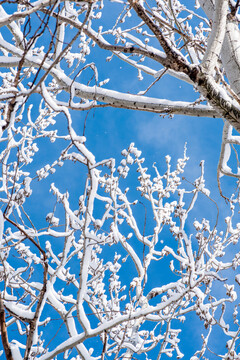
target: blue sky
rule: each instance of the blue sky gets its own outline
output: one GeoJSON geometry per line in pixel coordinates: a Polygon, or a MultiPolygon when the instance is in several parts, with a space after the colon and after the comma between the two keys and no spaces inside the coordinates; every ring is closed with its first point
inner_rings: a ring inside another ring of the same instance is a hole
{"type": "MultiPolygon", "coordinates": [[[[87,146],[95,155],[97,160],[114,157],[118,162],[122,159],[121,151],[129,146],[130,142],[135,142],[136,146],[141,150],[146,160],[145,164],[150,170],[154,161],[161,171],[165,171],[165,157],[168,153],[172,158],[173,167],[176,163],[176,160],[183,155],[185,141],[186,142],[190,159],[186,168],[185,176],[192,183],[200,174],[199,162],[205,159],[206,181],[207,186],[210,190],[213,199],[219,201],[219,208],[223,210],[220,219],[219,228],[225,227],[223,220],[227,213],[225,201],[219,195],[217,185],[216,171],[221,143],[221,134],[223,123],[221,119],[195,118],[180,116],[176,116],[172,119],[162,117],[150,113],[107,108],[92,110],[88,116],[86,127],[87,146]]],[[[76,204],[80,191],[83,185],[81,178],[84,182],[80,168],[75,166],[73,171],[72,165],[67,163],[55,174],[42,182],[46,185],[53,181],[58,185],[62,191],[68,190],[71,194],[70,196],[71,202],[76,204]],[[68,180],[71,173],[71,181],[68,180]]],[[[182,339],[183,343],[181,348],[185,354],[186,358],[193,354],[200,342],[201,333],[204,332],[203,325],[199,326],[199,322],[195,315],[190,315],[183,327],[182,339]]],[[[216,207],[202,196],[192,218],[194,220],[195,216],[200,221],[204,216],[214,223],[216,219],[216,207]]],[[[74,129],[81,135],[86,113],[73,113],[74,129]]],[[[188,88],[185,94],[180,87],[172,85],[175,98],[184,99],[184,94],[188,100],[191,94],[188,88]]],[[[218,330],[213,338],[212,350],[221,351],[220,345],[224,347],[221,336],[221,341],[217,340],[221,335],[218,330]]],[[[43,207],[43,202],[35,203],[35,207],[32,211],[37,222],[43,207]]],[[[55,200],[52,195],[48,195],[45,206],[51,211],[55,200]]],[[[50,162],[49,155],[54,157],[54,153],[49,153],[47,148],[41,147],[46,153],[46,163],[50,162]]],[[[153,270],[153,283],[156,275],[160,273],[157,265],[153,270]]],[[[43,190],[40,190],[42,185],[35,183],[36,190],[41,195],[43,190]]],[[[64,337],[65,332],[62,327],[57,338],[64,337]]],[[[166,270],[163,270],[163,282],[167,282],[166,270]]],[[[51,149],[59,149],[57,144],[51,144],[51,149]]],[[[170,81],[167,77],[163,84],[169,85],[170,81]]],[[[161,88],[156,85],[156,93],[161,92],[161,88]]],[[[224,188],[231,189],[232,183],[224,188]]],[[[171,99],[171,92],[165,96],[171,99]]],[[[127,186],[133,186],[130,179],[127,186]]],[[[223,179],[226,183],[230,179],[223,179]]],[[[44,219],[40,215],[42,224],[44,219]]],[[[139,216],[144,216],[142,211],[139,216]]],[[[211,359],[216,359],[212,354],[211,359]]],[[[48,191],[46,186],[45,195],[48,191]]]]}
{"type": "MultiPolygon", "coordinates": [[[[145,165],[151,168],[154,161],[161,170],[165,169],[165,157],[168,153],[172,158],[173,167],[178,158],[182,157],[185,143],[187,142],[187,153],[190,159],[186,168],[185,177],[192,183],[200,174],[200,161],[205,159],[205,170],[206,186],[211,192],[211,197],[217,202],[221,213],[218,228],[225,228],[224,217],[229,214],[225,201],[220,197],[217,185],[217,168],[220,152],[223,123],[221,119],[202,118],[182,116],[164,117],[150,113],[108,108],[93,110],[88,116],[86,127],[87,146],[94,152],[98,160],[109,157],[121,158],[120,154],[122,149],[127,148],[132,141],[142,151],[146,161],[145,165]]],[[[136,77],[137,71],[122,63],[114,58],[105,68],[104,63],[100,69],[103,79],[110,76],[111,80],[105,87],[109,88],[119,88],[123,91],[137,92],[146,88],[150,84],[147,76],[140,82],[136,77]]],[[[160,82],[155,85],[148,94],[150,96],[175,100],[194,101],[198,96],[191,86],[183,83],[169,76],[165,76],[160,82]]],[[[198,321],[195,315],[191,315],[183,327],[182,337],[183,341],[182,348],[185,353],[185,359],[189,358],[194,352],[199,344],[201,335],[204,331],[203,324],[198,321]]],[[[204,217],[215,223],[217,210],[215,206],[207,201],[203,195],[194,213],[199,222],[204,217]]],[[[216,329],[213,333],[211,345],[213,350],[218,354],[225,351],[224,335],[216,329]]],[[[222,181],[224,194],[231,195],[236,180],[224,177],[222,181]]],[[[81,121],[77,115],[74,119],[77,128],[81,131],[84,119],[83,114],[81,121]]],[[[212,360],[218,358],[213,354],[209,355],[212,360]]],[[[154,277],[159,270],[152,272],[154,277]]]]}
{"type": "MultiPolygon", "coordinates": [[[[218,228],[225,227],[224,218],[228,213],[225,201],[220,197],[217,185],[217,166],[220,152],[223,123],[221,119],[202,118],[181,116],[165,117],[150,113],[110,108],[91,110],[87,117],[85,135],[87,139],[86,145],[94,153],[97,161],[111,157],[116,158],[117,164],[122,159],[121,151],[133,142],[142,152],[146,160],[145,164],[150,170],[154,161],[162,173],[165,169],[165,155],[171,155],[173,167],[178,159],[183,156],[185,142],[187,145],[187,153],[190,158],[184,175],[190,183],[200,176],[199,162],[205,159],[205,170],[206,186],[211,192],[211,196],[218,204],[221,214],[218,228]]],[[[33,183],[34,197],[27,202],[26,206],[31,212],[36,228],[46,226],[45,213],[52,211],[55,204],[55,198],[49,192],[49,185],[54,181],[63,192],[67,190],[71,193],[70,197],[72,205],[77,206],[79,196],[84,186],[85,174],[81,167],[77,166],[73,168],[70,163],[66,163],[62,168],[57,170],[56,174],[50,176],[45,180],[33,183]]],[[[109,77],[110,81],[105,87],[136,93],[147,88],[151,79],[146,75],[141,82],[137,78],[137,71],[115,57],[109,64],[105,60],[106,54],[96,48],[92,48],[91,59],[97,61],[99,66],[99,81],[109,77]]],[[[149,96],[174,100],[194,101],[198,96],[190,85],[185,84],[167,75],[148,92],[149,96]]],[[[189,320],[183,325],[183,342],[182,349],[187,359],[195,351],[200,339],[201,329],[195,315],[191,315],[189,320]]],[[[51,144],[48,139],[44,139],[39,142],[40,151],[36,156],[36,164],[28,166],[32,173],[38,168],[54,161],[60,154],[62,147],[62,142],[51,144]]],[[[216,207],[202,195],[197,208],[191,217],[200,220],[204,217],[214,223],[216,219],[216,207]]],[[[74,130],[81,136],[87,112],[72,112],[74,130]]],[[[161,277],[161,281],[168,281],[171,277],[166,263],[166,271],[158,268],[156,264],[152,271],[153,283],[156,276],[161,277]]],[[[224,351],[221,334],[217,330],[212,343],[213,348],[219,352],[224,351]]],[[[225,177],[222,181],[224,194],[231,195],[234,184],[233,180],[225,177]]],[[[54,127],[66,132],[66,120],[60,115],[54,127]]],[[[135,182],[134,177],[138,174],[132,174],[127,182],[133,192],[133,197],[137,195],[134,188],[135,182]]],[[[52,346],[66,336],[62,326],[57,337],[52,343],[52,346]]],[[[138,210],[139,221],[143,221],[144,211],[138,210]]],[[[50,331],[61,323],[56,321],[51,324],[50,331]]],[[[57,214],[61,216],[61,210],[57,210],[57,214]]],[[[11,333],[10,337],[14,338],[15,334],[11,333]]],[[[166,231],[166,238],[170,235],[166,231]]],[[[186,181],[186,187],[190,186],[186,181]]],[[[211,359],[217,358],[212,355],[211,359]]]]}

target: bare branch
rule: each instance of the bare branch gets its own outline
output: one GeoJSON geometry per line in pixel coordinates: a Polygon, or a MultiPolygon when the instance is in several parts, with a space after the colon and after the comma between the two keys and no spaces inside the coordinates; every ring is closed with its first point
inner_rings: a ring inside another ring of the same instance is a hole
{"type": "Polygon", "coordinates": [[[7,360],[13,360],[13,358],[11,350],[9,343],[7,331],[5,315],[5,312],[3,300],[1,294],[0,295],[0,320],[1,338],[5,354],[7,360]]]}

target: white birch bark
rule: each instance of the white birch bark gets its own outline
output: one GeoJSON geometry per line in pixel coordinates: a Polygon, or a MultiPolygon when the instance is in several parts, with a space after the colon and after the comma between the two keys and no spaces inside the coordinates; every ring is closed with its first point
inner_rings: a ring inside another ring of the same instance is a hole
{"type": "Polygon", "coordinates": [[[203,60],[201,64],[204,69],[209,75],[213,75],[215,67],[220,56],[221,51],[226,30],[226,25],[228,6],[228,0],[216,0],[216,3],[213,16],[212,27],[211,32],[209,37],[206,51],[203,60]]]}
{"type": "MultiPolygon", "coordinates": [[[[239,77],[240,63],[240,32],[237,21],[236,19],[232,19],[229,16],[227,20],[226,32],[221,52],[221,57],[223,64],[225,70],[231,87],[235,91],[238,96],[240,95],[240,81],[239,77]]],[[[213,0],[199,0],[199,4],[200,3],[208,18],[209,19],[213,19],[215,6],[213,0]]]]}

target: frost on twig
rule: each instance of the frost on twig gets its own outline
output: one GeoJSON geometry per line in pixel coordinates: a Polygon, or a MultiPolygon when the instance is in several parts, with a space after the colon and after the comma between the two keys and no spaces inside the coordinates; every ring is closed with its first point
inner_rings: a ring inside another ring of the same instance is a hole
{"type": "MultiPolygon", "coordinates": [[[[0,80],[0,171],[0,281],[0,325],[4,356],[14,360],[66,358],[91,360],[168,358],[211,358],[215,328],[226,346],[217,352],[222,359],[239,359],[238,295],[240,255],[235,245],[239,243],[240,226],[238,222],[239,190],[229,198],[229,217],[220,222],[221,212],[206,185],[203,160],[196,179],[184,179],[184,172],[188,159],[185,148],[183,157],[172,163],[170,156],[148,170],[148,163],[134,144],[123,150],[120,164],[111,158],[105,159],[94,153],[85,134],[87,123],[81,133],[81,113],[96,108],[113,107],[171,115],[221,117],[225,119],[220,158],[217,173],[239,178],[239,165],[235,173],[231,168],[231,151],[240,141],[233,131],[240,129],[239,73],[240,69],[238,14],[239,2],[216,1],[202,0],[188,6],[182,1],[157,1],[152,3],[144,1],[41,1],[2,1],[0,5],[0,80]],[[192,87],[191,98],[174,90],[175,100],[161,99],[160,91],[164,91],[166,75],[192,87]],[[198,341],[190,356],[183,337],[192,317],[196,316],[197,328],[201,328],[198,341]],[[205,201],[204,209],[195,215],[199,201],[205,201]],[[128,71],[124,80],[120,67],[128,71]],[[207,211],[212,205],[212,215],[207,211]],[[202,8],[208,16],[203,17],[202,8]]],[[[96,114],[96,128],[100,120],[96,114]]]]}
{"type": "MultiPolygon", "coordinates": [[[[24,146],[18,154],[18,163],[12,162],[1,166],[7,172],[2,179],[1,200],[5,205],[5,229],[1,241],[1,277],[5,284],[2,294],[5,309],[11,317],[6,324],[10,334],[13,326],[17,326],[19,335],[9,339],[11,348],[27,358],[29,353],[34,358],[43,360],[50,359],[73,348],[80,357],[92,359],[106,356],[110,358],[129,358],[149,354],[183,357],[184,349],[181,344],[181,324],[188,321],[188,314],[196,313],[207,330],[219,325],[232,340],[232,331],[226,332],[223,316],[219,320],[218,309],[237,300],[233,284],[224,285],[224,272],[238,267],[238,256],[231,261],[224,258],[228,246],[238,243],[239,228],[233,225],[234,208],[236,201],[232,199],[232,214],[228,219],[226,233],[218,233],[215,223],[214,228],[206,218],[195,219],[189,229],[189,220],[200,196],[205,195],[209,199],[209,191],[205,186],[203,161],[201,165],[202,172],[190,189],[186,190],[182,178],[188,158],[185,150],[183,158],[177,161],[176,168],[172,169],[170,156],[166,156],[166,170],[161,173],[156,165],[149,172],[140,151],[132,144],[122,152],[123,159],[118,167],[112,159],[101,161],[95,164],[90,152],[83,143],[83,138],[76,135],[70,121],[67,126],[70,134],[65,136],[66,146],[57,160],[37,171],[35,177],[24,169],[38,152],[28,152],[33,148],[38,149],[43,134],[49,135],[50,144],[63,138],[47,130],[57,113],[47,107],[50,121],[42,114],[34,125],[29,115],[27,126],[21,130],[21,142],[28,141],[28,147],[24,146]],[[71,193],[61,191],[56,183],[51,183],[51,195],[56,199],[54,209],[46,212],[46,222],[43,228],[36,228],[26,211],[26,204],[34,195],[32,189],[36,181],[44,182],[69,161],[86,169],[86,179],[81,181],[83,185],[77,204],[73,205],[71,193]],[[136,186],[139,199],[133,200],[130,189],[125,184],[134,168],[137,172],[136,186]],[[170,281],[166,281],[166,275],[152,278],[152,268],[160,269],[167,262],[170,281]],[[226,295],[210,294],[214,282],[225,289],[226,295]],[[87,342],[97,337],[101,340],[102,346],[91,349],[87,342]],[[69,335],[63,340],[55,336],[63,326],[69,335]],[[56,318],[61,319],[61,327],[49,332],[56,318]],[[144,222],[137,214],[144,204],[146,215],[144,222]],[[164,240],[163,234],[167,229],[171,235],[164,240]],[[14,261],[16,253],[18,257],[18,266],[14,261]],[[53,335],[55,346],[51,345],[53,335]],[[35,278],[36,271],[40,277],[35,278]]],[[[17,143],[11,141],[1,155],[9,158],[17,143]]],[[[208,337],[204,337],[201,355],[207,351],[208,337]]]]}

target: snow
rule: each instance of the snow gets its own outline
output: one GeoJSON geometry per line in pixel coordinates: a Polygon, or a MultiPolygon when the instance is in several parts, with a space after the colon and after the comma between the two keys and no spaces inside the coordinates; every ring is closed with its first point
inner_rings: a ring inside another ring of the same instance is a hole
{"type": "MultiPolygon", "coordinates": [[[[214,311],[217,315],[221,307],[237,300],[237,293],[232,285],[226,284],[224,270],[238,267],[240,262],[238,254],[226,262],[227,245],[239,242],[239,226],[233,217],[238,198],[231,199],[230,215],[226,220],[226,230],[218,235],[210,220],[196,221],[194,212],[198,197],[202,192],[209,198],[210,192],[205,186],[203,162],[200,177],[185,190],[182,174],[187,160],[186,151],[173,171],[170,154],[166,156],[167,170],[160,173],[155,164],[153,172],[145,163],[141,153],[132,142],[122,153],[123,159],[118,167],[113,159],[101,159],[96,163],[95,157],[73,116],[73,110],[88,110],[98,105],[156,112],[194,115],[219,116],[212,106],[200,104],[204,95],[194,103],[149,97],[143,89],[136,95],[110,89],[113,82],[118,89],[117,79],[99,79],[96,64],[87,62],[94,35],[106,47],[115,36],[116,48],[112,54],[133,67],[139,81],[147,74],[154,81],[165,73],[160,62],[167,59],[153,34],[139,23],[134,27],[124,30],[133,8],[127,7],[110,30],[106,30],[107,24],[97,21],[99,33],[91,29],[95,19],[100,19],[103,4],[93,3],[91,14],[79,38],[79,49],[74,43],[60,63],[53,63],[68,42],[73,27],[80,28],[87,2],[65,2],[58,15],[59,25],[53,47],[45,57],[46,46],[39,37],[26,54],[23,50],[23,20],[18,18],[21,10],[24,17],[43,6],[49,5],[49,0],[34,1],[29,8],[19,5],[16,19],[4,12],[0,5],[0,23],[8,25],[14,41],[4,41],[5,31],[0,34],[2,76],[3,82],[0,98],[4,105],[12,98],[16,99],[16,109],[12,112],[7,137],[3,140],[1,201],[6,212],[18,225],[11,224],[4,234],[4,217],[0,209],[1,277],[5,281],[4,304],[9,313],[8,328],[19,332],[18,336],[24,344],[26,336],[21,321],[28,323],[34,316],[40,293],[44,289],[43,272],[47,270],[47,290],[44,295],[36,325],[31,356],[39,350],[38,359],[52,359],[65,352],[65,357],[69,356],[74,345],[82,358],[89,360],[101,357],[102,348],[86,348],[96,338],[103,340],[106,334],[106,356],[118,357],[119,348],[127,349],[122,358],[133,358],[130,349],[140,354],[156,346],[161,347],[160,356],[184,357],[179,348],[179,323],[192,312],[203,318],[206,326],[212,324],[214,311]],[[42,199],[44,206],[38,214],[44,223],[40,225],[28,211],[37,179],[44,188],[50,183],[48,176],[54,177],[50,196],[46,191],[42,199]],[[62,166],[67,161],[75,163],[79,184],[75,193],[68,192],[59,182],[57,165],[62,166]],[[68,337],[55,336],[45,354],[43,347],[47,345],[45,335],[49,330],[47,326],[57,317],[65,321],[68,337]],[[50,147],[59,152],[52,164],[46,158],[41,160],[41,139],[46,137],[50,147]],[[118,46],[125,46],[128,52],[134,44],[144,53],[152,51],[151,60],[144,62],[144,57],[121,54],[118,46]],[[226,296],[210,297],[214,280],[221,288],[225,287],[226,296]],[[24,59],[18,86],[13,86],[19,60],[24,59]],[[37,110],[31,102],[32,90],[36,98],[43,97],[37,110]],[[31,82],[41,65],[39,76],[46,75],[38,85],[31,82]],[[89,84],[84,77],[93,70],[94,78],[89,84]],[[36,170],[31,164],[38,149],[37,159],[36,170]],[[136,189],[131,186],[136,169],[136,189]],[[144,210],[141,205],[145,206],[147,226],[143,223],[144,210]],[[62,132],[61,116],[66,123],[62,132]],[[84,179],[80,167],[87,174],[84,179]],[[74,68],[68,70],[65,62],[74,68]]],[[[196,65],[201,60],[190,24],[191,17],[196,18],[193,12],[181,9],[181,1],[171,1],[173,9],[189,39],[183,51],[173,50],[180,56],[187,53],[196,65]],[[180,16],[181,11],[187,12],[186,18],[180,16]]],[[[156,23],[167,20],[167,28],[175,21],[165,2],[160,0],[153,11],[156,23]],[[164,8],[169,19],[157,9],[160,5],[164,8]]],[[[226,134],[222,171],[229,173],[230,143],[240,144],[239,137],[233,136],[230,131],[226,134]]],[[[20,350],[26,346],[14,339],[11,343],[14,360],[21,360],[20,350]]],[[[192,84],[187,75],[169,69],[166,73],[192,84]]],[[[218,323],[227,336],[236,335],[224,321],[223,316],[218,323]]],[[[207,40],[203,27],[199,24],[199,39],[202,51],[207,40]]],[[[219,95],[228,102],[230,98],[224,86],[216,85],[219,95]]],[[[172,46],[175,42],[173,31],[166,31],[167,42],[172,46]]],[[[4,107],[0,126],[6,126],[4,107]]],[[[50,15],[58,10],[56,3],[50,15]]],[[[235,281],[240,284],[240,276],[236,275],[235,281]]],[[[131,26],[136,19],[132,15],[131,26]]],[[[150,17],[150,9],[145,9],[150,17]]]]}
{"type": "Polygon", "coordinates": [[[18,344],[19,345],[18,341],[17,343],[13,344],[15,343],[11,343],[10,346],[12,354],[13,359],[16,360],[21,360],[23,359],[20,352],[19,348],[18,344]]]}
{"type": "Polygon", "coordinates": [[[14,314],[16,314],[18,317],[28,319],[30,320],[34,318],[35,313],[31,311],[28,307],[21,304],[19,304],[15,302],[5,301],[5,305],[8,310],[14,314]]]}
{"type": "Polygon", "coordinates": [[[2,244],[3,239],[2,239],[4,228],[4,220],[2,211],[0,209],[0,244],[2,244]]]}

